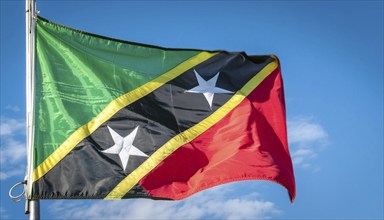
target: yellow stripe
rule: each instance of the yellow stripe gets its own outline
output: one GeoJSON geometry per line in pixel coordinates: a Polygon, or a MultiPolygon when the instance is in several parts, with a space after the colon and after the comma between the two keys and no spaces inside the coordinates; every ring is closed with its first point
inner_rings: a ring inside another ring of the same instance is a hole
{"type": "Polygon", "coordinates": [[[36,181],[48,172],[66,156],[78,143],[91,134],[102,124],[124,107],[147,95],[166,83],[180,75],[189,69],[205,61],[218,53],[201,52],[185,61],[164,74],[132,91],[125,94],[115,99],[97,116],[89,122],[78,129],[62,144],[33,171],[33,182],[36,181]]]}
{"type": "Polygon", "coordinates": [[[199,123],[185,131],[175,136],[160,148],[135,170],[118,184],[104,199],[108,200],[115,199],[120,199],[146,175],[177,149],[187,143],[188,143],[207,130],[219,121],[233,109],[238,105],[270,74],[278,67],[278,62],[276,59],[274,62],[270,63],[265,67],[244,86],[226,103],[215,112],[199,123]]]}

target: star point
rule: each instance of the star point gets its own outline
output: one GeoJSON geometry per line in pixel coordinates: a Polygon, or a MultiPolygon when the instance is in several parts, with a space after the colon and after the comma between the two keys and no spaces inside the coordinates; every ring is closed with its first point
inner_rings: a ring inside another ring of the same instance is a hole
{"type": "Polygon", "coordinates": [[[206,99],[211,109],[212,109],[212,104],[215,92],[216,93],[234,93],[231,91],[227,90],[217,87],[216,88],[216,84],[220,73],[219,71],[217,74],[207,81],[203,78],[202,78],[198,72],[194,69],[194,72],[199,85],[189,90],[184,91],[187,93],[202,93],[206,99]]]}
{"type": "Polygon", "coordinates": [[[108,126],[107,126],[113,140],[115,144],[109,148],[102,151],[101,152],[109,154],[117,154],[119,157],[124,170],[126,169],[129,159],[131,155],[137,156],[148,157],[148,155],[144,153],[139,149],[133,145],[134,140],[136,136],[139,126],[138,126],[130,133],[125,137],[120,136],[117,132],[108,126]]]}

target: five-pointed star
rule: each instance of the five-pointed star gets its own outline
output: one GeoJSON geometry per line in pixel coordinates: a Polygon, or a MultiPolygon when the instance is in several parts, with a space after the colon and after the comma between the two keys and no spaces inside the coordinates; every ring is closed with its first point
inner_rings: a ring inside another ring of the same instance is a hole
{"type": "Polygon", "coordinates": [[[130,155],[134,155],[139,156],[148,157],[148,156],[133,145],[133,142],[137,133],[138,127],[140,126],[138,126],[129,134],[125,137],[120,136],[119,134],[108,126],[109,131],[115,143],[113,146],[105,150],[104,150],[100,152],[111,154],[118,154],[118,155],[123,166],[123,170],[125,170],[128,163],[128,162],[130,155]]]}
{"type": "Polygon", "coordinates": [[[188,90],[184,92],[193,93],[202,93],[205,97],[209,104],[210,108],[212,108],[212,104],[213,98],[215,93],[232,93],[234,92],[230,91],[217,87],[216,88],[216,83],[219,76],[219,72],[213,77],[209,80],[208,81],[204,80],[196,70],[194,70],[195,75],[199,85],[189,90],[188,90]]]}

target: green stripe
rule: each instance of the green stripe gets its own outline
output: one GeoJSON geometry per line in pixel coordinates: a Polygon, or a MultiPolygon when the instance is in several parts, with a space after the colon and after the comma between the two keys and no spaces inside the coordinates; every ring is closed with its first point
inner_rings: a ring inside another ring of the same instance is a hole
{"type": "Polygon", "coordinates": [[[39,165],[60,146],[79,128],[93,119],[103,111],[111,101],[129,92],[134,90],[176,67],[176,66],[201,52],[197,50],[170,50],[127,43],[98,37],[38,19],[36,30],[36,50],[35,121],[35,135],[34,139],[35,155],[35,168],[39,165]]]}

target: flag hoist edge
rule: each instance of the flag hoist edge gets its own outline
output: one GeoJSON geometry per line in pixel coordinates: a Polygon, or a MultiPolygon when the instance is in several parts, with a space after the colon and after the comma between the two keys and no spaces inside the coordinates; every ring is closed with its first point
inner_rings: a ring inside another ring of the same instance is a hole
{"type": "Polygon", "coordinates": [[[185,49],[171,49],[117,40],[83,32],[56,24],[38,17],[36,31],[36,60],[34,162],[33,183],[30,198],[37,199],[105,199],[142,198],[179,200],[205,189],[224,183],[245,180],[262,180],[273,181],[286,187],[293,202],[295,195],[295,181],[287,141],[284,94],[279,62],[275,56],[249,56],[244,53],[185,49]]]}

